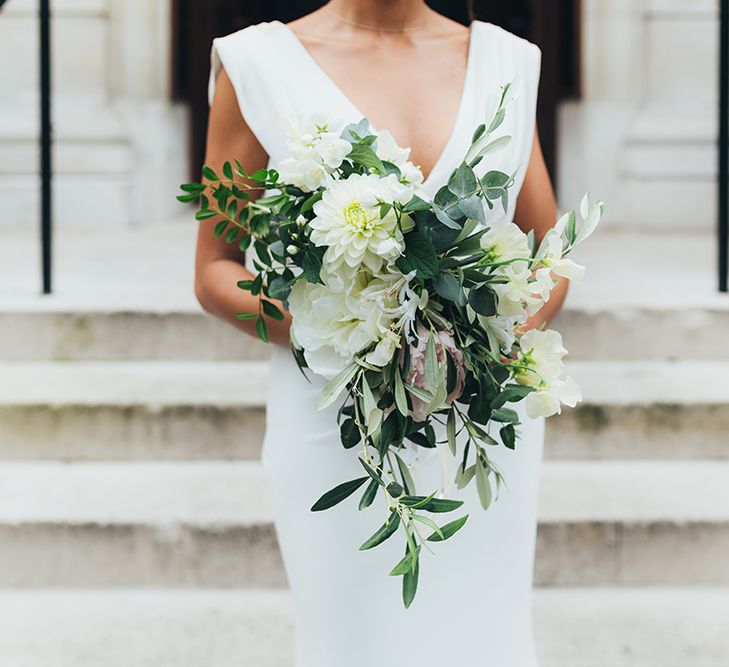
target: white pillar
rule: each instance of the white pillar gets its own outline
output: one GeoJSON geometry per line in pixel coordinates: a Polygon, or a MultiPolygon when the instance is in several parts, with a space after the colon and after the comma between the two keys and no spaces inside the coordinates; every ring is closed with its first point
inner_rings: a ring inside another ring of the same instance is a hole
{"type": "Polygon", "coordinates": [[[718,0],[585,0],[584,51],[584,99],[579,103],[566,105],[561,114],[562,201],[569,206],[587,182],[610,206],[609,224],[647,230],[708,231],[715,225],[716,142],[718,35],[718,0]]]}

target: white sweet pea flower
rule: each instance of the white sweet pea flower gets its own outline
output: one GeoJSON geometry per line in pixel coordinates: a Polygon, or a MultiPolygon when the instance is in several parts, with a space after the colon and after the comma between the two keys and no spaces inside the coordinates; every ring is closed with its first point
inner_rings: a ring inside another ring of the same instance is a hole
{"type": "Polygon", "coordinates": [[[376,152],[380,159],[398,165],[407,161],[410,153],[410,149],[398,146],[392,135],[387,129],[377,134],[376,148],[376,152]]]}
{"type": "Polygon", "coordinates": [[[372,174],[363,175],[353,174],[344,180],[332,181],[324,192],[321,200],[314,205],[315,218],[311,222],[311,239],[317,246],[328,246],[323,260],[333,268],[344,265],[352,269],[364,264],[372,272],[379,272],[385,259],[389,259],[394,254],[392,240],[404,250],[404,242],[402,234],[398,227],[396,214],[392,209],[381,217],[381,202],[407,204],[413,193],[400,184],[394,175],[383,178],[372,174]],[[387,256],[383,257],[378,251],[383,241],[389,241],[382,247],[387,256]]]}
{"type": "Polygon", "coordinates": [[[390,132],[385,130],[378,133],[375,148],[376,153],[381,160],[392,163],[400,169],[402,183],[416,187],[422,184],[424,177],[420,168],[409,161],[410,149],[398,146],[390,132]]]}
{"type": "Polygon", "coordinates": [[[532,418],[543,417],[550,417],[556,414],[561,414],[561,404],[574,408],[582,399],[582,395],[578,385],[573,378],[568,376],[563,379],[555,380],[549,387],[541,388],[529,394],[525,400],[525,408],[528,416],[532,418]]]}
{"type": "Polygon", "coordinates": [[[515,374],[517,383],[532,387],[536,390],[527,396],[525,406],[529,417],[546,417],[560,413],[562,404],[574,407],[581,399],[581,394],[578,386],[572,378],[565,375],[563,359],[567,352],[562,343],[561,334],[552,330],[531,330],[522,335],[519,344],[521,349],[517,361],[524,367],[515,374]]]}
{"type": "Polygon", "coordinates": [[[531,271],[521,263],[508,265],[499,270],[498,274],[508,278],[509,282],[501,284],[495,284],[493,288],[497,295],[498,299],[497,311],[498,315],[510,317],[519,317],[526,309],[527,315],[534,315],[542,306],[544,301],[541,297],[535,296],[535,287],[531,271]]]}
{"type": "Polygon", "coordinates": [[[480,243],[482,250],[486,253],[488,262],[508,262],[522,258],[528,262],[531,256],[527,235],[515,224],[503,218],[501,220],[493,224],[482,237],[480,243]]]}
{"type": "Polygon", "coordinates": [[[564,245],[562,238],[556,230],[550,230],[545,237],[540,246],[537,257],[543,266],[548,268],[555,274],[559,276],[576,282],[582,279],[586,269],[582,266],[569,259],[563,257],[564,245]]]}
{"type": "Polygon", "coordinates": [[[532,329],[522,335],[519,342],[521,350],[518,358],[520,362],[526,364],[527,368],[518,373],[517,380],[520,384],[537,387],[542,382],[550,383],[561,375],[563,368],[563,357],[567,354],[567,350],[563,346],[561,334],[553,330],[543,330],[532,329]]]}
{"type": "Polygon", "coordinates": [[[533,281],[531,283],[532,294],[539,297],[544,302],[548,301],[550,296],[551,292],[557,284],[553,278],[551,269],[545,268],[541,268],[535,272],[533,281]]]}

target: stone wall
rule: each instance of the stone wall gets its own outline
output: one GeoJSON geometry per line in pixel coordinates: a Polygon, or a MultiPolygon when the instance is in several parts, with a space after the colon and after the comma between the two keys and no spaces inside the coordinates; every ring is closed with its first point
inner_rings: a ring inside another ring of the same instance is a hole
{"type": "MultiPolygon", "coordinates": [[[[55,215],[58,224],[134,224],[171,217],[175,212],[175,185],[186,176],[186,136],[184,112],[169,103],[169,0],[56,0],[53,4],[53,75],[55,148],[55,215]]],[[[38,208],[37,181],[38,159],[38,38],[37,3],[30,0],[9,0],[0,14],[0,61],[11,64],[0,69],[0,88],[3,92],[0,110],[0,195],[5,203],[0,222],[4,226],[35,224],[38,208]]]]}
{"type": "Polygon", "coordinates": [[[718,0],[584,0],[584,98],[578,103],[566,103],[561,111],[561,201],[569,206],[588,184],[596,194],[610,202],[609,224],[648,230],[710,231],[716,223],[716,144],[718,105],[718,0]]]}

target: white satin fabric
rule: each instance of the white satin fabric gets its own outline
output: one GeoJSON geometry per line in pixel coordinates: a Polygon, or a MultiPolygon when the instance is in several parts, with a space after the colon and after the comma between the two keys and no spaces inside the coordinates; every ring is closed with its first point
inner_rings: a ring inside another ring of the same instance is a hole
{"type": "MultiPolygon", "coordinates": [[[[386,516],[382,497],[362,513],[357,510],[359,493],[328,511],[313,513],[308,509],[321,494],[337,484],[363,475],[355,450],[344,450],[340,443],[335,407],[318,412],[314,405],[325,380],[309,373],[310,383],[302,376],[288,349],[275,346],[271,362],[262,460],[281,549],[294,601],[296,628],[296,667],[443,667],[537,667],[533,638],[531,600],[539,471],[543,448],[544,420],[531,420],[520,410],[523,422],[516,451],[494,446],[488,453],[504,474],[507,485],[488,511],[481,510],[474,482],[462,491],[451,489],[448,496],[466,501],[462,511],[438,517],[444,522],[468,512],[470,519],[455,537],[421,554],[419,591],[409,611],[403,608],[400,592],[401,578],[387,575],[404,553],[404,539],[398,534],[373,550],[361,552],[357,547],[381,525],[386,516]]],[[[356,123],[363,116],[313,59],[291,30],[280,22],[258,24],[214,41],[209,94],[212,101],[217,73],[224,66],[236,91],[242,115],[269,155],[272,166],[286,155],[286,138],[280,122],[288,115],[321,112],[356,123]]],[[[518,173],[511,194],[510,219],[528,162],[534,133],[540,54],[535,46],[489,23],[472,23],[468,68],[458,115],[450,140],[424,186],[425,195],[432,196],[464,156],[475,127],[485,121],[490,97],[506,82],[519,80],[518,95],[511,105],[502,131],[515,137],[507,149],[491,157],[484,168],[518,173]]],[[[418,491],[425,494],[440,488],[443,468],[449,458],[440,450],[425,450],[413,446],[409,454],[418,491]]]]}

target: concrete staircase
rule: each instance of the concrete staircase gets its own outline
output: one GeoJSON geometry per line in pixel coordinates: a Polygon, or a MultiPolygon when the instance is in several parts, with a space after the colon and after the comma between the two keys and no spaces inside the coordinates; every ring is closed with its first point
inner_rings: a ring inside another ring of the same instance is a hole
{"type": "MultiPolygon", "coordinates": [[[[65,231],[59,240],[59,292],[46,301],[34,296],[27,259],[33,240],[22,235],[2,239],[0,260],[22,284],[0,286],[0,663],[4,667],[224,667],[292,667],[292,609],[258,459],[265,420],[266,348],[201,314],[190,296],[191,238],[187,228],[116,232],[114,235],[65,231]]],[[[559,323],[586,399],[579,408],[549,422],[541,488],[536,572],[535,617],[542,667],[729,667],[729,439],[729,354],[721,333],[729,330],[729,302],[711,294],[710,240],[697,237],[650,239],[605,234],[581,259],[592,267],[585,286],[575,291],[559,323]]]]}

